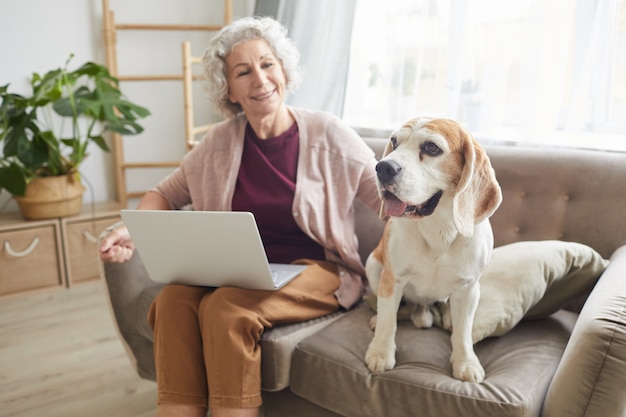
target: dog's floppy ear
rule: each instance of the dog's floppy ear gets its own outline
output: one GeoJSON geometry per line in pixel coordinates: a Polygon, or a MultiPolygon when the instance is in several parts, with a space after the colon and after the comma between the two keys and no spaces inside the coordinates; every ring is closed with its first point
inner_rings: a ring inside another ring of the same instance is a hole
{"type": "MultiPolygon", "coordinates": [[[[384,149],[381,159],[388,155],[393,149],[393,145],[390,137],[384,149]]],[[[384,202],[381,200],[379,212],[379,218],[381,219],[385,219],[388,217],[384,212],[384,202]]]]}
{"type": "Polygon", "coordinates": [[[389,140],[388,140],[383,152],[382,157],[383,158],[389,154],[393,149],[393,145],[390,136],[389,140]]]}
{"type": "Polygon", "coordinates": [[[495,174],[485,150],[477,144],[469,132],[462,129],[462,143],[464,159],[464,164],[456,192],[453,198],[453,220],[458,231],[463,235],[469,237],[473,236],[474,226],[491,216],[499,206],[502,200],[501,189],[496,179],[495,174]]]}

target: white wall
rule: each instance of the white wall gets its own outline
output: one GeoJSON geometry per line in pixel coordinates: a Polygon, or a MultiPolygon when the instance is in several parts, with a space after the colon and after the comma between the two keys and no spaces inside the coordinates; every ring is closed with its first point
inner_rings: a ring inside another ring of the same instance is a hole
{"type": "MultiPolygon", "coordinates": [[[[69,68],[74,68],[89,60],[105,65],[105,52],[102,28],[102,0],[0,0],[3,22],[0,28],[0,85],[10,84],[11,91],[24,94],[29,92],[31,74],[63,66],[70,53],[75,55],[69,68]]],[[[178,160],[184,153],[184,139],[182,83],[178,81],[160,82],[122,82],[121,89],[130,99],[150,109],[153,115],[141,122],[147,130],[139,136],[131,136],[124,139],[125,160],[134,162],[178,160]]],[[[192,54],[200,56],[211,33],[180,32],[119,31],[117,38],[119,75],[144,74],[180,74],[182,66],[181,55],[181,43],[187,40],[192,43],[192,54]]],[[[224,13],[223,0],[108,0],[117,23],[211,24],[220,22],[224,13]]],[[[112,157],[92,146],[88,160],[81,167],[83,176],[92,186],[92,192],[85,193],[84,202],[115,200],[112,157]]],[[[129,171],[128,184],[131,190],[141,191],[153,186],[168,170],[129,171]]],[[[197,124],[217,120],[218,116],[212,111],[199,85],[194,92],[197,124]]],[[[255,0],[233,0],[233,13],[235,18],[253,14],[255,0]]],[[[17,210],[9,194],[4,193],[0,195],[0,212],[17,210]]]]}

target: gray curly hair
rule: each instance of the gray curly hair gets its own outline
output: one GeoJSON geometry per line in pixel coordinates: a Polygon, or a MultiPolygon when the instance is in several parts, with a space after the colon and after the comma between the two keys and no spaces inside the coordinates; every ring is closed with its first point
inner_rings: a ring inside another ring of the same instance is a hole
{"type": "Polygon", "coordinates": [[[299,86],[302,78],[302,70],[299,66],[300,54],[292,40],[288,38],[286,28],[277,21],[268,17],[246,17],[234,21],[219,32],[210,42],[203,56],[203,62],[206,79],[206,89],[210,99],[225,118],[231,117],[239,113],[243,110],[241,106],[228,100],[228,90],[226,58],[235,46],[244,41],[256,39],[263,39],[268,43],[276,57],[280,60],[286,77],[286,92],[291,93],[299,86]]]}

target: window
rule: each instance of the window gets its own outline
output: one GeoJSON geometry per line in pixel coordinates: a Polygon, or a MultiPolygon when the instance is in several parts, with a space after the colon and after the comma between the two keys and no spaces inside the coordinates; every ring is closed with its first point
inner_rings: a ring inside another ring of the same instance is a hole
{"type": "Polygon", "coordinates": [[[519,141],[626,150],[626,0],[518,0],[514,2],[495,0],[397,0],[385,2],[385,8],[377,0],[358,0],[353,31],[347,91],[344,106],[344,119],[356,128],[393,129],[414,116],[450,117],[464,123],[480,140],[519,141]]]}

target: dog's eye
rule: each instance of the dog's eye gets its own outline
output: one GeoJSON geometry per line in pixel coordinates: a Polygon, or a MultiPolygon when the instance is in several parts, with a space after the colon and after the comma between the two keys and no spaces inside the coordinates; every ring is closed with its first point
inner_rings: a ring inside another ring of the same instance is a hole
{"type": "Polygon", "coordinates": [[[433,142],[429,141],[423,144],[421,148],[422,152],[430,156],[437,156],[441,154],[443,152],[441,148],[433,142]]]}
{"type": "Polygon", "coordinates": [[[397,138],[395,137],[391,137],[390,140],[392,146],[392,150],[394,150],[396,149],[398,145],[397,142],[397,138]]]}

